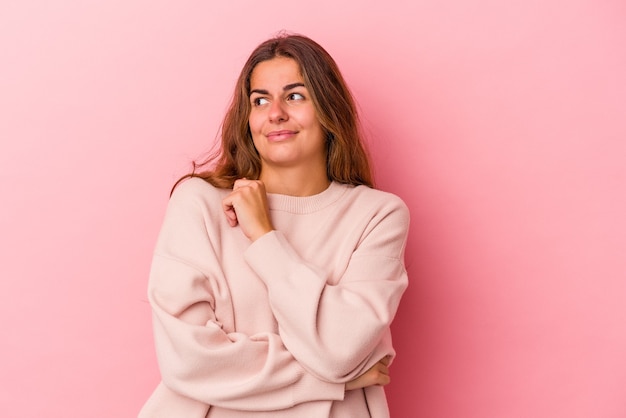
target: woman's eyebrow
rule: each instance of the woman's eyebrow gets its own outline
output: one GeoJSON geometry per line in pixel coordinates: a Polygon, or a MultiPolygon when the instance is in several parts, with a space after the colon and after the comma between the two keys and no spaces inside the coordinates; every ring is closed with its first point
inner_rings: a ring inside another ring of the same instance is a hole
{"type": "MultiPolygon", "coordinates": [[[[282,91],[287,91],[297,87],[305,87],[304,83],[300,82],[295,82],[297,83],[292,83],[284,86],[282,91]]],[[[252,91],[251,89],[249,96],[250,96],[254,93],[260,94],[263,95],[268,95],[269,91],[268,90],[260,89],[253,89],[252,91]]]]}
{"type": "Polygon", "coordinates": [[[255,89],[250,91],[249,95],[250,97],[253,93],[257,93],[263,95],[268,95],[269,93],[269,91],[261,89],[255,89]]]}
{"type": "Polygon", "coordinates": [[[297,87],[305,87],[304,83],[300,82],[295,82],[297,83],[292,83],[287,85],[283,87],[283,91],[287,91],[297,87]]]}

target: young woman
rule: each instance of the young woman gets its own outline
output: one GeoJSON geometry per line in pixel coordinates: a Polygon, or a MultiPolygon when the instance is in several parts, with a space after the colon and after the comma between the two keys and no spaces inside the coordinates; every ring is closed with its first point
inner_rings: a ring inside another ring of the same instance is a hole
{"type": "Polygon", "coordinates": [[[139,417],[152,418],[296,417],[300,418],[385,417],[389,415],[382,385],[389,383],[388,366],[394,354],[389,327],[408,282],[403,260],[409,221],[408,209],[397,196],[374,189],[367,157],[362,144],[354,101],[334,61],[322,47],[304,36],[289,35],[268,40],[255,49],[240,74],[231,106],[223,122],[221,151],[206,171],[188,174],[174,188],[154,254],[149,284],[149,299],[154,313],[154,335],[162,381],[143,408],[139,417]]]}

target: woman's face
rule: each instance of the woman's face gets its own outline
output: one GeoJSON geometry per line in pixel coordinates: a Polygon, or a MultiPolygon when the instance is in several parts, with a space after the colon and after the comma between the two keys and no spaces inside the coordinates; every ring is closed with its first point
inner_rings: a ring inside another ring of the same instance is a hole
{"type": "Polygon", "coordinates": [[[254,144],[261,158],[262,171],[284,167],[296,168],[300,167],[309,170],[326,170],[326,149],[324,132],[311,99],[300,72],[299,65],[292,58],[278,57],[259,63],[254,69],[250,78],[250,96],[251,110],[249,118],[249,125],[254,144]]]}

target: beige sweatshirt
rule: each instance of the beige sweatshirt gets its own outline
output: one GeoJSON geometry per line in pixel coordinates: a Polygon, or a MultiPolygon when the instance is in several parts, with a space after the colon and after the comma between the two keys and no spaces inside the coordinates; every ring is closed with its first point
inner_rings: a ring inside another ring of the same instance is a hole
{"type": "Polygon", "coordinates": [[[403,260],[410,215],[404,203],[394,195],[362,186],[355,187],[333,183],[319,195],[304,197],[268,194],[270,214],[275,230],[251,243],[238,227],[228,226],[220,201],[231,191],[215,188],[201,179],[192,178],[179,185],[171,198],[155,251],[149,282],[149,298],[153,311],[154,335],[162,381],[140,412],[140,418],[261,417],[327,418],[360,417],[384,418],[389,415],[383,389],[377,385],[363,390],[345,391],[345,383],[360,375],[386,355],[394,355],[389,327],[408,282],[403,260]]]}

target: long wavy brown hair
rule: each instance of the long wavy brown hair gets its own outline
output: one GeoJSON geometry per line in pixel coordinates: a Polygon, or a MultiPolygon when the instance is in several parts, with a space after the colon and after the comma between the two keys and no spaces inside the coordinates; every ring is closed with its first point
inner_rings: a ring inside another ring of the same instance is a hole
{"type": "Polygon", "coordinates": [[[374,186],[370,162],[363,143],[354,99],[333,58],[318,44],[309,38],[301,35],[283,34],[261,43],[252,53],[245,64],[238,78],[233,97],[222,124],[221,133],[221,147],[202,162],[194,162],[192,172],[179,179],[174,187],[187,177],[200,177],[218,188],[232,188],[235,181],[240,178],[258,179],[261,171],[261,160],[253,142],[248,122],[251,109],[250,96],[250,78],[254,69],[259,63],[278,57],[286,57],[294,60],[298,63],[305,86],[308,90],[312,100],[319,120],[326,135],[327,151],[327,173],[329,180],[345,184],[374,186]]]}

